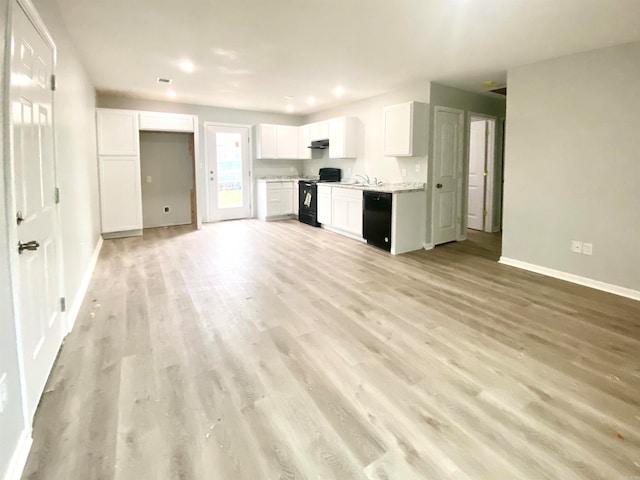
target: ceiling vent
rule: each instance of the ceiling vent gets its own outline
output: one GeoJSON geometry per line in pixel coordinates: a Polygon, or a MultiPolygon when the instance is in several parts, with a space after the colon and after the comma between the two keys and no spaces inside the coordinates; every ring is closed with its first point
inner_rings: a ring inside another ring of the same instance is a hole
{"type": "Polygon", "coordinates": [[[157,82],[161,84],[165,84],[167,85],[172,83],[172,79],[160,77],[158,77],[157,80],[157,82]]]}
{"type": "Polygon", "coordinates": [[[502,87],[490,90],[491,93],[493,93],[505,96],[507,95],[507,87],[505,86],[506,87],[502,87]]]}

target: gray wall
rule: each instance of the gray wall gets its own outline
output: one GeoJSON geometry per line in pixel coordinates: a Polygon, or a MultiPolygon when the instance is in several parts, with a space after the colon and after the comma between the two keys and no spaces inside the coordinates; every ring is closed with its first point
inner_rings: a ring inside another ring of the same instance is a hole
{"type": "Polygon", "coordinates": [[[192,134],[182,133],[140,132],[140,141],[142,190],[143,224],[144,228],[174,225],[191,224],[191,191],[194,186],[194,178],[193,157],[190,151],[192,134]],[[168,213],[163,212],[166,205],[171,209],[168,213]],[[147,182],[147,177],[151,177],[151,183],[147,182]]]}
{"type": "MultiPolygon", "coordinates": [[[[500,211],[502,188],[502,166],[500,162],[502,147],[503,132],[501,119],[505,119],[506,105],[506,99],[468,92],[463,90],[431,82],[431,101],[432,107],[441,106],[463,110],[465,114],[463,165],[463,180],[462,205],[466,206],[468,202],[468,157],[469,135],[468,124],[471,113],[477,113],[497,117],[496,126],[496,164],[494,170],[494,189],[492,218],[497,229],[500,224],[500,211]]],[[[429,216],[431,216],[431,193],[429,190],[428,195],[429,203],[428,208],[429,216]]],[[[433,152],[433,134],[429,140],[429,152],[433,152]]],[[[466,228],[467,222],[467,215],[463,215],[463,232],[466,228]]],[[[432,108],[430,114],[430,124],[433,125],[434,109],[432,108]]],[[[428,230],[428,238],[431,238],[430,224],[428,230]]]]}
{"type": "Polygon", "coordinates": [[[508,119],[505,153],[505,193],[502,256],[640,291],[640,251],[637,246],[640,228],[640,43],[633,43],[542,62],[508,71],[508,119]],[[593,257],[572,253],[569,248],[572,239],[593,243],[593,257]]]}
{"type": "Polygon", "coordinates": [[[7,25],[5,21],[9,18],[9,0],[0,0],[0,43],[3,53],[0,60],[1,75],[0,80],[2,99],[0,142],[2,149],[3,160],[0,166],[0,378],[5,374],[8,396],[7,409],[0,416],[0,478],[4,478],[10,461],[13,456],[21,434],[25,427],[24,412],[23,414],[17,346],[17,340],[12,299],[12,289],[9,265],[9,224],[15,221],[7,210],[6,199],[6,179],[8,164],[7,160],[9,151],[5,136],[9,132],[5,120],[8,114],[8,104],[5,94],[5,90],[7,86],[4,69],[6,59],[4,53],[7,25]]]}
{"type": "Polygon", "coordinates": [[[81,285],[100,235],[98,171],[96,157],[95,91],[80,61],[75,48],[69,37],[55,0],[33,0],[34,4],[53,38],[57,48],[57,61],[56,68],[57,84],[54,100],[54,110],[58,183],[61,189],[61,216],[63,241],[65,293],[68,306],[82,300],[79,296],[81,285]]]}

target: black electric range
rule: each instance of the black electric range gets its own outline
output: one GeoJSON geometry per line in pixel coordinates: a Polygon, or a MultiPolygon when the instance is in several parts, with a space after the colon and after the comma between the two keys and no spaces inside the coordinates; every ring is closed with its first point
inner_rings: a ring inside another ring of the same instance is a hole
{"type": "Polygon", "coordinates": [[[299,221],[317,227],[321,226],[317,219],[317,184],[325,182],[339,182],[341,179],[341,169],[337,168],[319,168],[319,179],[314,181],[302,180],[299,181],[299,221]]]}

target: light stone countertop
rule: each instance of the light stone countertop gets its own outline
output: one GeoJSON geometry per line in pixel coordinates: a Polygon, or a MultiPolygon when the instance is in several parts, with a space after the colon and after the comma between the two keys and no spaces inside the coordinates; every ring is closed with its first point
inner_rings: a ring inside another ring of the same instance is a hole
{"type": "MultiPolygon", "coordinates": [[[[387,193],[402,193],[420,191],[425,190],[425,183],[415,182],[385,183],[378,185],[368,185],[357,183],[348,180],[339,182],[326,182],[326,186],[346,188],[360,190],[366,190],[387,193]]],[[[317,181],[318,177],[286,176],[263,176],[256,179],[257,181],[266,182],[299,181],[297,180],[312,180],[317,181]]]]}

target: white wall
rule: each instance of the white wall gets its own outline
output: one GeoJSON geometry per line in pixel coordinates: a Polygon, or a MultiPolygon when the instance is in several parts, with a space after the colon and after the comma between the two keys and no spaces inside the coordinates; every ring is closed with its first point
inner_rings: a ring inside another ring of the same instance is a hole
{"type": "Polygon", "coordinates": [[[505,173],[505,192],[502,256],[623,287],[640,292],[640,212],[640,42],[545,61],[508,71],[508,86],[505,173]],[[593,256],[580,255],[568,251],[572,239],[593,243],[593,256]]]}
{"type": "MultiPolygon", "coordinates": [[[[305,161],[305,175],[317,175],[319,167],[337,167],[343,169],[343,177],[352,177],[358,174],[366,174],[386,182],[418,181],[425,182],[427,177],[427,156],[413,157],[384,157],[383,152],[383,107],[409,101],[430,102],[430,83],[425,80],[419,80],[405,85],[393,92],[352,103],[305,117],[303,123],[305,124],[345,115],[357,117],[360,122],[360,137],[357,159],[328,160],[328,151],[324,151],[322,158],[305,161]],[[402,169],[406,169],[407,174],[406,178],[401,176],[402,169]],[[420,172],[416,172],[416,165],[419,165],[420,172]]],[[[428,135],[428,127],[424,134],[428,135]]]]}
{"type": "Polygon", "coordinates": [[[98,172],[96,158],[95,91],[80,61],[74,46],[69,37],[55,0],[33,0],[34,4],[53,38],[57,48],[57,62],[56,67],[57,85],[54,97],[54,113],[56,136],[56,152],[58,183],[61,190],[61,214],[65,277],[65,293],[68,305],[72,307],[81,301],[81,286],[100,235],[99,198],[98,191],[98,172]]]}
{"type": "MultiPolygon", "coordinates": [[[[9,226],[12,221],[15,225],[15,220],[6,207],[6,187],[5,183],[7,174],[9,146],[5,135],[9,134],[5,120],[8,116],[8,103],[4,94],[6,82],[4,74],[5,59],[4,54],[0,58],[0,92],[2,92],[2,110],[0,110],[0,123],[3,127],[0,131],[0,143],[3,161],[0,166],[0,378],[5,377],[8,399],[7,408],[0,416],[0,478],[4,478],[10,462],[16,450],[21,435],[25,429],[25,422],[22,401],[19,365],[18,364],[17,338],[12,299],[12,288],[9,264],[9,226]]],[[[9,0],[0,0],[0,48],[4,51],[7,29],[6,22],[9,18],[9,0]]]]}
{"type": "Polygon", "coordinates": [[[176,225],[191,224],[191,192],[194,186],[194,176],[193,157],[191,153],[192,134],[188,133],[158,132],[140,132],[140,152],[142,187],[143,228],[176,225]],[[169,213],[164,212],[165,205],[169,207],[169,213]],[[147,177],[151,177],[151,182],[147,182],[147,177]]]}

